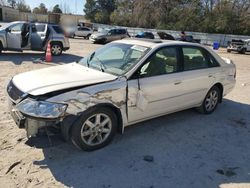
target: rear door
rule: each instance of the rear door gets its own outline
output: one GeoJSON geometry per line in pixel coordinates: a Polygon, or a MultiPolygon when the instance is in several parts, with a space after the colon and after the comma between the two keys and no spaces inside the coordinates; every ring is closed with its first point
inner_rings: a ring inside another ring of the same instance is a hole
{"type": "Polygon", "coordinates": [[[182,91],[185,94],[181,97],[179,102],[181,102],[183,106],[194,106],[199,104],[204,100],[205,96],[208,91],[215,83],[216,79],[219,75],[221,70],[219,67],[219,65],[209,52],[202,48],[196,47],[186,46],[182,46],[183,57],[183,64],[182,68],[183,70],[181,78],[182,91]]]}
{"type": "Polygon", "coordinates": [[[32,24],[31,29],[32,27],[31,32],[31,49],[34,50],[42,50],[44,42],[46,37],[46,33],[48,28],[47,29],[47,24],[38,23],[36,24],[32,24]]]}
{"type": "Polygon", "coordinates": [[[13,25],[11,25],[6,31],[8,32],[6,32],[7,48],[10,49],[17,50],[21,50],[22,35],[20,34],[22,34],[22,30],[24,26],[24,23],[18,23],[13,25]]]}

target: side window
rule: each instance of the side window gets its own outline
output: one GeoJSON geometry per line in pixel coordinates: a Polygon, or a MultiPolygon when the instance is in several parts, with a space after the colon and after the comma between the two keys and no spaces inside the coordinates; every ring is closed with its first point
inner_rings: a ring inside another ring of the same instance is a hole
{"type": "Polygon", "coordinates": [[[183,47],[184,63],[184,71],[191,70],[193,70],[207,68],[209,67],[209,63],[207,59],[203,53],[201,49],[197,48],[187,47],[183,47]]]}
{"type": "Polygon", "coordinates": [[[178,71],[177,49],[174,47],[168,47],[159,50],[149,58],[140,70],[140,76],[143,77],[148,77],[161,75],[166,74],[174,73],[178,71]]]}
{"type": "Polygon", "coordinates": [[[63,34],[63,31],[60,26],[52,26],[52,27],[55,31],[55,32],[59,34],[63,34]]]}
{"type": "Polygon", "coordinates": [[[86,31],[91,31],[87,28],[84,28],[81,30],[86,31]]]}
{"type": "Polygon", "coordinates": [[[22,23],[18,24],[17,24],[13,26],[9,27],[10,31],[13,32],[21,32],[22,29],[24,24],[22,23]]]}
{"type": "Polygon", "coordinates": [[[117,29],[116,32],[118,34],[125,34],[125,30],[123,29],[117,29]]]}
{"type": "Polygon", "coordinates": [[[111,34],[109,35],[114,35],[115,34],[115,30],[113,29],[108,32],[109,33],[111,34]]]}
{"type": "Polygon", "coordinates": [[[39,32],[44,32],[46,27],[46,25],[44,24],[37,24],[36,27],[36,31],[39,32]]]}
{"type": "Polygon", "coordinates": [[[220,66],[216,59],[210,54],[210,53],[206,52],[208,61],[208,66],[211,67],[216,67],[220,66]]]}

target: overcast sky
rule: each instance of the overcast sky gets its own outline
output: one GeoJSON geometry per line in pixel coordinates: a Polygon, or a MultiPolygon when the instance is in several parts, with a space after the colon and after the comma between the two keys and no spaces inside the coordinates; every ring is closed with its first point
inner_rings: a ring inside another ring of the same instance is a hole
{"type": "Polygon", "coordinates": [[[25,0],[26,4],[28,4],[31,8],[32,9],[37,6],[39,6],[40,3],[44,3],[49,10],[51,10],[54,6],[54,5],[58,4],[63,6],[63,8],[65,4],[66,5],[71,13],[81,14],[85,14],[83,12],[84,5],[86,1],[84,0],[25,0]]]}

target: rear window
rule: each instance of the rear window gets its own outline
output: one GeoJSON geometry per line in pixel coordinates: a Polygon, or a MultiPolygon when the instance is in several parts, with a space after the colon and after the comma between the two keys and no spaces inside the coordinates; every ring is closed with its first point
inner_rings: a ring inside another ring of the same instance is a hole
{"type": "Polygon", "coordinates": [[[46,27],[46,25],[44,24],[40,24],[35,26],[36,27],[36,31],[39,32],[44,32],[46,27]]]}
{"type": "Polygon", "coordinates": [[[59,34],[63,34],[63,31],[61,27],[59,26],[52,26],[52,27],[55,31],[55,32],[59,34]]]}

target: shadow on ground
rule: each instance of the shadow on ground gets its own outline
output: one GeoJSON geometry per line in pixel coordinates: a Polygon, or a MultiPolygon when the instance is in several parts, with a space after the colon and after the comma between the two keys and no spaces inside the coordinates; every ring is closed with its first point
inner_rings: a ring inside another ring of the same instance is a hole
{"type": "MultiPolygon", "coordinates": [[[[45,159],[41,161],[34,161],[34,164],[40,166],[40,168],[49,168],[56,180],[69,187],[117,187],[121,188],[134,187],[206,187],[218,187],[221,183],[236,182],[249,182],[250,178],[249,174],[250,170],[249,158],[250,154],[250,105],[238,103],[230,100],[225,100],[212,115],[201,115],[192,110],[185,111],[147,121],[125,129],[125,134],[116,136],[113,142],[108,146],[100,150],[92,152],[83,152],[78,150],[72,145],[62,142],[58,137],[52,138],[52,142],[56,144],[50,148],[46,140],[43,148],[45,159]],[[143,157],[147,155],[152,156],[151,161],[145,161],[143,157]]],[[[34,146],[39,143],[42,148],[41,141],[38,137],[37,140],[32,142],[34,146]]]]}
{"type": "MultiPolygon", "coordinates": [[[[20,65],[24,62],[29,61],[36,63],[40,61],[45,59],[45,54],[41,52],[42,53],[33,53],[29,52],[25,53],[17,53],[19,52],[14,53],[2,52],[4,53],[0,54],[0,64],[2,60],[3,61],[9,61],[13,63],[13,64],[20,65]]],[[[64,53],[62,55],[58,56],[53,56],[53,63],[69,63],[77,61],[81,59],[82,57],[80,56],[64,53]]]]}

